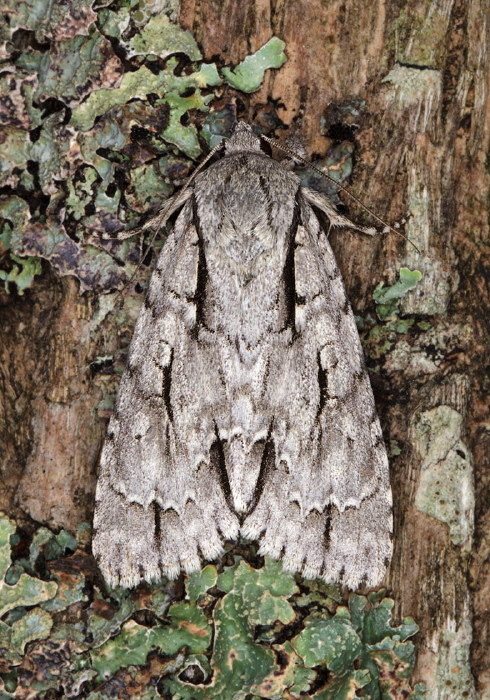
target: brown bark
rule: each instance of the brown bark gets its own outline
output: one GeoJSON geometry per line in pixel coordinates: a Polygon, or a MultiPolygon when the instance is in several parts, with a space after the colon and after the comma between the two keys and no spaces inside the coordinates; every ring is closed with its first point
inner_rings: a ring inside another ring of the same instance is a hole
{"type": "MultiPolygon", "coordinates": [[[[489,0],[443,0],[437,3],[410,0],[406,3],[279,0],[275,3],[182,0],[180,22],[194,33],[207,60],[217,56],[234,65],[275,35],[285,40],[288,60],[281,70],[268,72],[262,88],[246,102],[244,118],[252,120],[257,106],[273,99],[280,102],[279,114],[287,126],[301,114],[301,129],[310,154],[325,153],[330,141],[321,133],[320,122],[329,107],[357,97],[367,101],[356,139],[356,164],[352,188],[370,208],[393,223],[410,213],[406,231],[421,253],[393,235],[373,240],[345,233],[334,234],[333,245],[355,310],[362,313],[370,305],[373,287],[381,280],[392,284],[401,266],[423,271],[422,283],[403,305],[403,313],[431,323],[427,332],[398,336],[379,373],[375,370],[373,380],[387,442],[397,441],[402,451],[391,460],[395,505],[395,555],[386,583],[400,616],[410,615],[419,623],[417,679],[427,681],[431,698],[448,698],[490,696],[490,484],[486,364],[488,343],[488,206],[490,183],[487,163],[490,129],[488,45],[489,0]],[[426,505],[427,479],[437,476],[437,463],[431,462],[430,449],[438,449],[442,481],[461,478],[452,492],[454,522],[443,518],[444,503],[426,505]],[[465,491],[464,512],[458,512],[458,495],[465,491]],[[470,497],[475,488],[474,514],[470,497]]],[[[97,321],[110,315],[98,301],[78,294],[77,282],[48,278],[37,284],[34,295],[5,307],[2,358],[3,404],[2,432],[6,459],[0,491],[0,506],[17,515],[24,512],[40,522],[71,527],[91,515],[97,456],[104,431],[103,421],[94,413],[101,396],[87,369],[94,357],[118,346],[115,321],[101,332],[97,321]]]]}

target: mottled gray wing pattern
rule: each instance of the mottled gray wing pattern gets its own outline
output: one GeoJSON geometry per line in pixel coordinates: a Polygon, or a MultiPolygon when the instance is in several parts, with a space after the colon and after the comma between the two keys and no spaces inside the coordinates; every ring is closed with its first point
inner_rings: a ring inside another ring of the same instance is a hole
{"type": "Polygon", "coordinates": [[[113,585],[135,586],[141,579],[158,580],[163,574],[173,578],[183,570],[194,571],[200,568],[200,554],[205,559],[213,559],[221,553],[223,539],[235,539],[239,533],[238,519],[231,511],[224,497],[217,466],[219,448],[215,429],[208,406],[218,406],[223,400],[220,381],[209,380],[213,367],[213,358],[204,340],[198,342],[196,327],[202,255],[194,222],[191,201],[182,211],[163,249],[151,279],[149,293],[139,317],[129,351],[128,365],[123,375],[116,404],[102,454],[96,496],[93,549],[107,581],[113,585]]]}
{"type": "Polygon", "coordinates": [[[323,209],[334,225],[350,224],[322,196],[301,187],[297,177],[261,152],[260,143],[248,126],[241,123],[226,145],[226,156],[195,177],[193,184],[165,206],[158,223],[179,206],[185,205],[159,259],[130,347],[129,358],[103,450],[96,499],[94,550],[107,581],[128,586],[199,569],[202,559],[213,559],[222,552],[224,540],[244,535],[261,541],[260,552],[282,560],[288,570],[351,586],[379,584],[391,553],[392,514],[387,459],[358,334],[334,255],[310,205],[323,209]]]}
{"type": "Polygon", "coordinates": [[[327,239],[307,201],[303,198],[300,205],[301,215],[295,239],[294,271],[295,289],[295,336],[289,348],[284,348],[281,361],[275,372],[278,382],[270,385],[270,400],[274,407],[274,419],[262,491],[256,507],[246,520],[242,532],[252,539],[261,538],[260,552],[282,560],[286,569],[293,572],[300,571],[308,578],[322,577],[329,582],[340,581],[354,589],[363,582],[375,586],[382,579],[392,552],[392,520],[388,462],[358,333],[338,267],[327,239]]]}

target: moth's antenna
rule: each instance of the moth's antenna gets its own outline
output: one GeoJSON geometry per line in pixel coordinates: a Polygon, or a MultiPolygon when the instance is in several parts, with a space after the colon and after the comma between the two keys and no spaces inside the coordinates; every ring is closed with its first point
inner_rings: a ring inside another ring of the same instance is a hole
{"type": "Polygon", "coordinates": [[[259,137],[279,150],[289,155],[293,158],[302,162],[326,179],[331,182],[337,187],[344,192],[374,218],[378,222],[410,243],[420,255],[422,251],[406,236],[388,224],[363,203],[358,197],[351,193],[348,189],[333,178],[323,170],[317,167],[306,159],[293,151],[286,146],[279,144],[277,140],[262,135],[259,137]]]}
{"type": "MultiPolygon", "coordinates": [[[[160,229],[166,222],[170,215],[188,198],[185,194],[195,177],[222,146],[226,139],[222,139],[209,153],[203,161],[195,169],[184,184],[177,197],[180,203],[176,206],[163,206],[158,214],[140,227],[128,232],[130,234],[124,237],[130,237],[153,227],[154,231],[149,243],[140,258],[133,273],[122,289],[117,292],[121,299],[125,292],[132,283],[138,272],[142,263],[151,250],[156,237],[160,229]]],[[[176,198],[172,198],[167,202],[171,205],[175,202],[176,198]]]]}

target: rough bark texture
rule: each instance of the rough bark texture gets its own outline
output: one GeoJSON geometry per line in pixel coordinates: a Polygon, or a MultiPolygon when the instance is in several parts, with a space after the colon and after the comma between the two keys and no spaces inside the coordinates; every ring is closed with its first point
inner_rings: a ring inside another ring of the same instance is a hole
{"type": "MultiPolygon", "coordinates": [[[[490,479],[486,366],[488,362],[488,251],[490,179],[487,164],[490,129],[488,42],[489,0],[410,1],[403,3],[280,0],[276,2],[183,0],[180,11],[181,23],[195,35],[207,59],[218,56],[234,65],[275,35],[285,40],[288,60],[281,70],[268,72],[262,88],[245,104],[245,118],[253,119],[256,106],[276,99],[285,125],[301,114],[301,129],[310,154],[324,153],[330,142],[319,129],[321,120],[334,106],[359,97],[368,104],[356,135],[356,161],[352,189],[378,214],[393,223],[409,213],[406,232],[420,253],[392,234],[374,241],[344,232],[333,235],[334,248],[355,310],[363,313],[370,304],[373,287],[381,279],[392,284],[401,265],[423,271],[423,281],[403,305],[403,313],[428,322],[427,332],[398,335],[377,377],[375,389],[386,440],[399,446],[391,461],[395,508],[395,553],[386,584],[397,605],[397,614],[413,616],[419,625],[417,679],[427,681],[430,698],[490,697],[490,479]]],[[[17,516],[24,512],[37,521],[74,528],[80,520],[91,518],[97,458],[104,432],[104,422],[94,416],[100,394],[87,369],[94,357],[118,346],[115,320],[101,328],[100,319],[110,319],[110,310],[87,294],[79,295],[76,281],[45,275],[28,296],[15,300],[4,298],[1,362],[3,392],[1,432],[5,459],[0,482],[0,507],[17,516]]]]}

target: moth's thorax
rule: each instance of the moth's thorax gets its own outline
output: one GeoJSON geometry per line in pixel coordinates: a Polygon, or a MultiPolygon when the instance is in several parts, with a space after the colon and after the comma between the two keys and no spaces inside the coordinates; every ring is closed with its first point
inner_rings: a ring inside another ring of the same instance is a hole
{"type": "Polygon", "coordinates": [[[195,191],[201,230],[207,257],[219,256],[220,264],[227,262],[237,275],[247,281],[262,269],[261,261],[279,256],[279,263],[288,247],[294,218],[295,196],[300,184],[295,175],[287,171],[278,163],[260,152],[233,152],[215,164],[197,180],[195,191]]]}
{"type": "Polygon", "coordinates": [[[264,154],[240,152],[225,156],[197,178],[194,190],[199,237],[202,243],[207,278],[206,297],[213,300],[205,309],[205,326],[236,340],[241,360],[248,362],[248,347],[252,353],[268,334],[278,332],[282,325],[281,318],[285,294],[283,273],[294,238],[297,205],[296,196],[300,185],[297,177],[264,154]]]}

